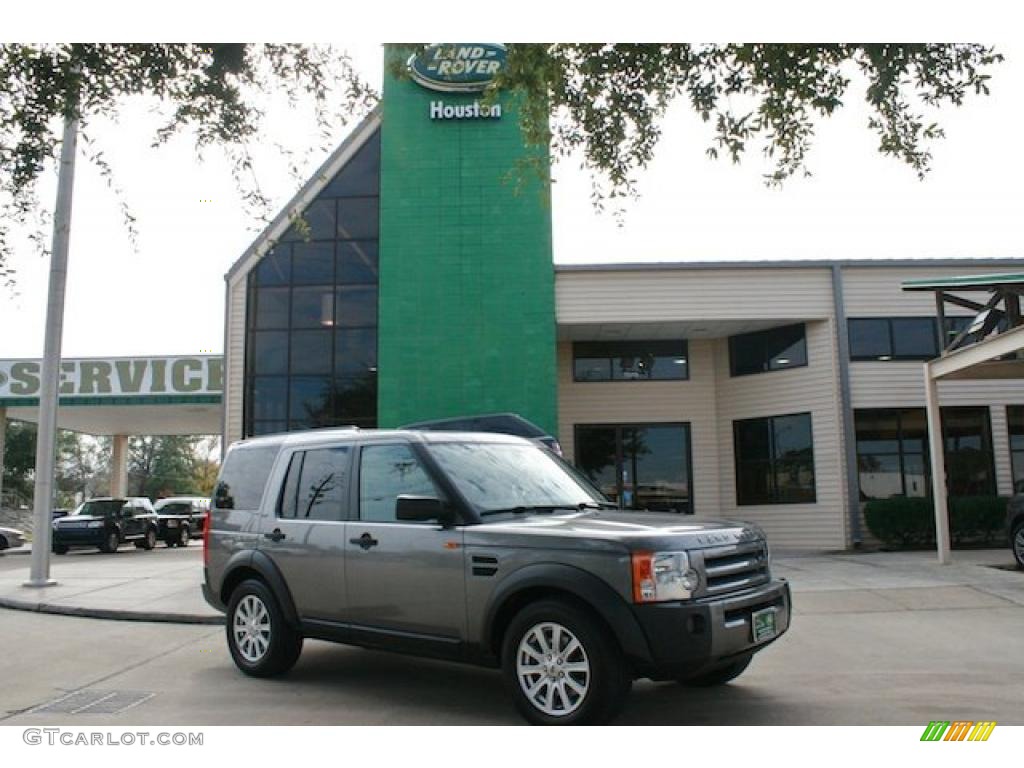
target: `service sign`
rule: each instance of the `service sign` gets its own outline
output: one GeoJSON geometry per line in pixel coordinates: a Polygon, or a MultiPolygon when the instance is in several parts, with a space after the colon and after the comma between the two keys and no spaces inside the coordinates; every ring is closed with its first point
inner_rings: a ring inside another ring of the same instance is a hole
{"type": "MultiPolygon", "coordinates": [[[[223,388],[223,357],[202,355],[191,357],[154,357],[132,358],[71,359],[60,361],[59,393],[60,397],[114,397],[184,395],[220,395],[223,388]]],[[[39,398],[41,382],[41,362],[37,360],[0,360],[0,401],[33,400],[39,398]]]]}
{"type": "Polygon", "coordinates": [[[504,68],[507,54],[504,45],[489,43],[468,43],[464,44],[445,43],[431,45],[421,52],[410,57],[408,67],[411,76],[417,83],[431,90],[447,92],[476,92],[484,90],[504,68]]]}

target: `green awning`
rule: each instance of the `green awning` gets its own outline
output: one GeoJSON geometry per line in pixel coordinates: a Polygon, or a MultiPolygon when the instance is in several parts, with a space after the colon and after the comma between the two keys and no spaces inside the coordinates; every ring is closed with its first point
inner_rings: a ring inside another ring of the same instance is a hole
{"type": "Polygon", "coordinates": [[[994,274],[959,276],[930,279],[910,280],[902,282],[902,289],[906,291],[939,291],[962,290],[995,290],[1002,286],[1013,285],[1024,285],[1024,273],[1004,273],[994,274]]]}

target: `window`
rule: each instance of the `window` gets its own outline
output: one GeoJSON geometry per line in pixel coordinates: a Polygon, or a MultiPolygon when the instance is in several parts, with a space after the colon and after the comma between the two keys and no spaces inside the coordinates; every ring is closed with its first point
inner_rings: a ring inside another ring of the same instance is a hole
{"type": "Polygon", "coordinates": [[[1014,493],[1024,492],[1024,406],[1008,406],[1007,411],[1012,468],[1012,474],[1014,485],[1014,493]]]}
{"type": "Polygon", "coordinates": [[[369,522],[397,522],[396,508],[398,495],[409,495],[441,498],[438,491],[408,444],[389,445],[367,446],[361,449],[360,492],[360,519],[369,522]]]}
{"type": "Polygon", "coordinates": [[[684,380],[689,378],[687,344],[685,340],[669,341],[579,342],[573,344],[574,381],[670,380],[684,380]]]}
{"type": "Polygon", "coordinates": [[[951,407],[942,409],[947,487],[951,496],[996,495],[996,488],[989,411],[988,407],[951,407]]]}
{"type": "Polygon", "coordinates": [[[217,484],[214,490],[213,507],[220,509],[258,510],[266,483],[278,451],[278,446],[258,446],[256,447],[242,447],[229,450],[217,484]]]}
{"type": "Polygon", "coordinates": [[[278,509],[278,517],[285,519],[332,521],[339,521],[345,518],[348,473],[350,460],[348,446],[297,452],[292,456],[278,509]]]}
{"type": "Polygon", "coordinates": [[[808,362],[804,324],[798,324],[729,337],[730,367],[732,376],[739,376],[806,366],[808,362]]]}
{"type": "MultiPolygon", "coordinates": [[[[923,408],[909,409],[870,409],[855,411],[855,423],[861,500],[888,498],[895,496],[927,496],[931,494],[931,481],[926,412],[923,408]]],[[[945,440],[945,467],[949,496],[994,495],[996,487],[989,415],[987,407],[947,407],[940,410],[945,440]]]]}
{"type": "Polygon", "coordinates": [[[928,360],[938,356],[935,318],[929,317],[904,318],[855,318],[848,321],[850,352],[851,359],[857,361],[928,360]]]}
{"type": "Polygon", "coordinates": [[[744,505],[802,503],[812,503],[816,500],[814,472],[812,425],[811,414],[799,414],[734,421],[734,442],[736,462],[737,504],[744,505]]]}
{"type": "Polygon", "coordinates": [[[659,424],[655,425],[580,425],[576,427],[576,467],[610,499],[625,509],[646,509],[689,514],[693,512],[691,472],[690,429],[689,424],[659,424]]]}
{"type": "Polygon", "coordinates": [[[855,410],[855,427],[861,501],[890,498],[895,496],[922,497],[929,495],[930,487],[927,442],[927,427],[925,410],[915,409],[855,410]]]}
{"type": "Polygon", "coordinates": [[[374,134],[307,208],[301,221],[291,226],[249,275],[245,381],[244,436],[345,424],[376,427],[377,357],[378,244],[379,134],[374,134]]]}

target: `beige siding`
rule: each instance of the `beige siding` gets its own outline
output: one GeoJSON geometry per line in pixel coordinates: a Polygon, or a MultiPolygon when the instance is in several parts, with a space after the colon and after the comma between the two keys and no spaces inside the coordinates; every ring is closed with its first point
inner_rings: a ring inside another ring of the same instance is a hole
{"type": "MultiPolygon", "coordinates": [[[[979,266],[930,267],[926,264],[916,267],[843,267],[843,290],[847,317],[936,316],[936,310],[933,292],[906,292],[901,289],[902,281],[957,276],[1021,271],[1020,261],[979,266]]],[[[1000,493],[1010,493],[1012,484],[1005,405],[1024,404],[1024,380],[997,381],[951,381],[938,383],[941,406],[989,406],[998,489],[1000,493]]],[[[900,407],[925,407],[923,362],[850,362],[852,408],[857,409],[900,407]]],[[[949,315],[971,315],[970,310],[946,306],[949,315]]],[[[974,295],[975,300],[983,302],[988,294],[974,295]]]]}
{"type": "Polygon", "coordinates": [[[573,272],[556,273],[557,316],[559,324],[614,322],[666,322],[691,320],[801,318],[830,316],[832,301],[831,273],[828,268],[791,269],[704,269],[573,272]]]}
{"type": "Polygon", "coordinates": [[[808,367],[740,377],[730,377],[727,339],[716,343],[716,374],[718,381],[718,439],[722,510],[725,516],[752,521],[762,526],[772,541],[782,548],[813,549],[841,549],[846,547],[845,477],[834,322],[829,321],[807,323],[808,367]],[[816,503],[754,506],[738,506],[736,499],[733,420],[793,414],[810,412],[812,420],[816,498],[816,503]]]}
{"type": "Polygon", "coordinates": [[[691,440],[693,499],[695,515],[708,517],[720,515],[715,387],[712,341],[692,340],[689,344],[690,379],[686,381],[612,382],[574,382],[572,368],[572,344],[560,343],[558,348],[559,414],[559,439],[569,459],[575,457],[574,426],[582,424],[685,422],[690,424],[691,440]]]}
{"type": "Polygon", "coordinates": [[[230,285],[228,297],[227,332],[225,351],[225,361],[226,371],[224,397],[225,421],[225,445],[242,437],[243,421],[243,403],[246,300],[246,275],[242,274],[230,285]]]}
{"type": "MultiPolygon", "coordinates": [[[[851,398],[854,408],[903,407],[925,407],[923,362],[850,362],[851,398]]],[[[966,381],[945,381],[939,383],[939,394],[942,406],[1012,404],[1024,404],[1024,380],[966,381]]]]}
{"type": "MultiPolygon", "coordinates": [[[[930,292],[906,292],[901,289],[902,282],[909,280],[923,280],[935,278],[1021,271],[1021,261],[1002,264],[987,264],[981,267],[963,266],[932,267],[925,263],[916,267],[862,267],[846,266],[842,267],[844,305],[848,317],[925,316],[936,316],[934,293],[930,292]]],[[[969,314],[969,310],[958,310],[950,314],[969,314]]]]}

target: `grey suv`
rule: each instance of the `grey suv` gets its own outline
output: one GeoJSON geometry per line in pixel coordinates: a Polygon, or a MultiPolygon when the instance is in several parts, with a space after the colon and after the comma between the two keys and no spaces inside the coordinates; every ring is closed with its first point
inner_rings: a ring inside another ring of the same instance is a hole
{"type": "Polygon", "coordinates": [[[770,577],[768,547],[761,530],[747,523],[682,520],[670,514],[620,512],[557,456],[519,437],[491,434],[344,429],[304,432],[240,441],[229,449],[216,487],[204,548],[204,596],[227,615],[227,642],[236,665],[248,675],[266,676],[284,673],[296,663],[306,637],[501,668],[517,707],[529,722],[549,724],[601,723],[614,716],[636,677],[678,681],[687,685],[717,685],[739,676],[757,652],[788,630],[791,604],[788,584],[770,577]]]}

